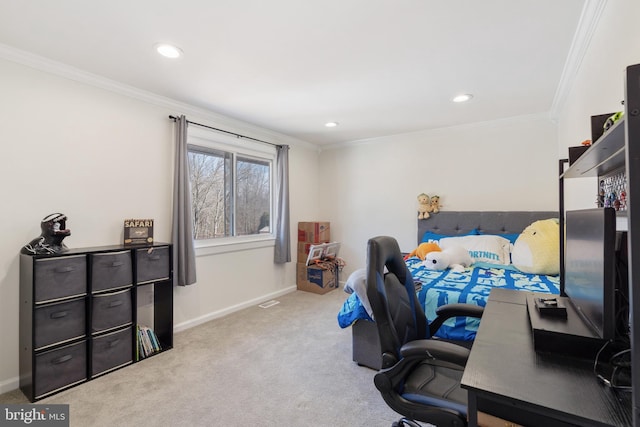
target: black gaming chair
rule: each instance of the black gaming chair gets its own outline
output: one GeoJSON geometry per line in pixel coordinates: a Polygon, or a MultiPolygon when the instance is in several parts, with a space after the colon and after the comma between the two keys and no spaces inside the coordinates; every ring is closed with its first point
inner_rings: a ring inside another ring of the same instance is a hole
{"type": "Polygon", "coordinates": [[[367,296],[371,305],[380,340],[382,356],[382,369],[374,376],[374,382],[388,406],[403,416],[394,426],[418,425],[415,421],[427,422],[439,426],[467,426],[467,392],[459,386],[469,352],[468,348],[452,342],[434,338],[429,340],[446,319],[457,316],[481,317],[484,308],[469,304],[449,304],[438,309],[438,317],[429,325],[417,297],[412,277],[407,268],[396,240],[386,235],[369,239],[367,255],[367,296]]]}

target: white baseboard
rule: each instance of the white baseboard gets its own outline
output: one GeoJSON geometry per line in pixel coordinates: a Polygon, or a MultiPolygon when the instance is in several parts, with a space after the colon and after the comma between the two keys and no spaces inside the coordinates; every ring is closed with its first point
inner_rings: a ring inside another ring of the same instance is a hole
{"type": "Polygon", "coordinates": [[[258,304],[278,297],[294,291],[297,289],[295,285],[290,287],[286,288],[236,305],[228,307],[224,309],[209,313],[205,315],[174,325],[174,333],[176,333],[202,324],[214,319],[222,317],[232,313],[258,304]]]}
{"type": "MultiPolygon", "coordinates": [[[[278,297],[287,294],[296,290],[296,286],[292,286],[287,288],[236,305],[217,311],[208,314],[191,320],[174,325],[174,332],[179,332],[196,326],[206,322],[258,304],[278,297]]],[[[16,377],[0,382],[0,394],[10,392],[19,388],[19,377],[16,377]]]]}
{"type": "Polygon", "coordinates": [[[0,382],[0,394],[6,393],[15,390],[19,388],[19,377],[15,377],[10,379],[0,382]]]}

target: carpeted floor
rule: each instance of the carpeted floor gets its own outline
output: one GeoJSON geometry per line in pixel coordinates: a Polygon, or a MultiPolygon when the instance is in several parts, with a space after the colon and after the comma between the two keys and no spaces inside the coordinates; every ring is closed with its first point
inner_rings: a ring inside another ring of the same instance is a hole
{"type": "MultiPolygon", "coordinates": [[[[323,295],[296,291],[278,298],[279,303],[269,308],[252,307],[176,334],[173,349],[39,401],[36,403],[69,404],[71,426],[128,426],[151,425],[174,426],[388,426],[400,417],[386,406],[373,384],[374,371],[353,363],[351,352],[351,329],[339,329],[336,316],[347,295],[340,288],[323,295]]],[[[27,403],[25,396],[18,390],[0,396],[0,403],[27,403]]]]}

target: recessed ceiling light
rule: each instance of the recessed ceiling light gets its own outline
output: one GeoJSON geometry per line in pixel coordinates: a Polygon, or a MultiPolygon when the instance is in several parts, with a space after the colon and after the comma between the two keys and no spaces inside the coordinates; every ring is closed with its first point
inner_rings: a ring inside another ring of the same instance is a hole
{"type": "Polygon", "coordinates": [[[160,43],[155,45],[156,51],[163,56],[173,59],[180,57],[183,53],[181,49],[175,46],[168,44],[164,43],[160,43]]]}
{"type": "Polygon", "coordinates": [[[473,98],[473,95],[471,94],[462,94],[453,98],[452,101],[457,103],[466,102],[473,98]]]}
{"type": "Polygon", "coordinates": [[[327,127],[334,127],[338,126],[339,123],[337,122],[328,122],[324,125],[327,127]]]}

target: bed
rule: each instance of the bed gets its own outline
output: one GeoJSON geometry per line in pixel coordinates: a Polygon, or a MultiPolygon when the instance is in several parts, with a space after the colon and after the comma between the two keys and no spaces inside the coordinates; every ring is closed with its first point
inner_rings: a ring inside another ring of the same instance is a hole
{"type": "MultiPolygon", "coordinates": [[[[442,211],[424,220],[418,220],[417,244],[452,237],[456,237],[475,242],[480,241],[490,249],[476,252],[476,262],[462,272],[449,269],[442,271],[427,270],[420,259],[416,257],[407,258],[406,262],[414,280],[419,301],[429,321],[434,320],[436,308],[447,303],[463,302],[484,306],[492,288],[496,287],[553,294],[559,294],[559,276],[523,273],[509,263],[509,245],[506,240],[512,244],[526,226],[538,220],[558,217],[558,211],[442,211]],[[487,236],[477,238],[463,236],[487,236]],[[497,248],[498,243],[503,251],[497,248]]],[[[353,360],[359,364],[376,369],[380,368],[380,355],[376,328],[371,319],[363,285],[355,286],[348,280],[344,291],[352,292],[344,303],[338,315],[338,322],[341,328],[351,327],[353,340],[353,360]]],[[[473,341],[479,323],[478,319],[454,318],[445,322],[436,335],[441,338],[468,341],[473,341]]]]}

